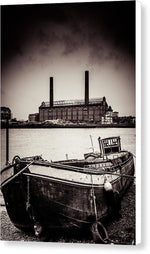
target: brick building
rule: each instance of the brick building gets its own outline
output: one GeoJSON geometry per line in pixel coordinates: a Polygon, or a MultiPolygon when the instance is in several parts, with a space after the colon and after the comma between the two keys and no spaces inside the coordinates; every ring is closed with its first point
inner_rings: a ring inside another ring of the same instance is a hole
{"type": "Polygon", "coordinates": [[[66,100],[54,101],[53,98],[53,77],[50,77],[50,101],[48,102],[42,102],[40,107],[39,108],[39,121],[42,122],[46,120],[52,120],[61,119],[66,121],[77,122],[85,122],[102,123],[102,118],[107,112],[112,111],[111,107],[107,105],[106,99],[105,97],[101,98],[97,98],[89,99],[89,72],[85,70],[85,98],[82,100],[66,100]]]}

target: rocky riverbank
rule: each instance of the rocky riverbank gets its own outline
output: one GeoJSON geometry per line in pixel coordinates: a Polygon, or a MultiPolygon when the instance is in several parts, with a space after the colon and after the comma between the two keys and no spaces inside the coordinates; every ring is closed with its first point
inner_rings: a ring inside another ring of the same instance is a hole
{"type": "MultiPolygon", "coordinates": [[[[119,244],[132,245],[135,243],[135,184],[132,184],[125,195],[122,201],[121,206],[121,213],[120,211],[121,216],[118,220],[108,221],[105,225],[108,232],[109,237],[115,244],[119,244]]],[[[11,222],[7,214],[2,197],[0,197],[0,201],[1,205],[0,209],[1,219],[1,240],[6,241],[43,241],[43,239],[36,238],[33,234],[25,233],[16,228],[11,222]]],[[[57,230],[57,232],[52,232],[47,240],[47,241],[52,242],[63,242],[84,243],[94,243],[91,236],[90,232],[68,231],[57,230]]]]}

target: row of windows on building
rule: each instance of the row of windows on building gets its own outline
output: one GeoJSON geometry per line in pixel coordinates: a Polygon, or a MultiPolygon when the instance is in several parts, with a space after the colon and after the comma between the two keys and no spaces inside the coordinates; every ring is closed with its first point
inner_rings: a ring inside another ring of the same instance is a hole
{"type": "Polygon", "coordinates": [[[95,106],[83,107],[79,106],[81,107],[70,107],[58,108],[48,109],[40,108],[39,111],[39,118],[40,122],[47,120],[51,120],[60,119],[71,121],[101,121],[101,118],[104,114],[106,110],[106,107],[104,106],[95,106]]]}

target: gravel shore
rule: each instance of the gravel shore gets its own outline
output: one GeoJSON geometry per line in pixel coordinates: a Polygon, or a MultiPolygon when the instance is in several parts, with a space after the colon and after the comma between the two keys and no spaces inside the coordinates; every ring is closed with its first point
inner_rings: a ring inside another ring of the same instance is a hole
{"type": "MultiPolygon", "coordinates": [[[[121,213],[120,211],[121,216],[118,220],[108,221],[106,225],[105,224],[110,239],[116,244],[121,244],[130,245],[135,244],[135,184],[132,184],[126,193],[122,201],[121,206],[121,213]]],[[[0,207],[1,223],[1,240],[6,241],[44,241],[41,239],[36,238],[33,234],[25,233],[16,228],[11,222],[7,214],[2,197],[0,197],[0,201],[1,205],[0,207]]],[[[73,231],[69,232],[65,231],[65,232],[60,230],[59,232],[52,232],[47,240],[47,241],[52,242],[63,242],[90,243],[94,243],[91,236],[90,232],[81,232],[73,231]]]]}

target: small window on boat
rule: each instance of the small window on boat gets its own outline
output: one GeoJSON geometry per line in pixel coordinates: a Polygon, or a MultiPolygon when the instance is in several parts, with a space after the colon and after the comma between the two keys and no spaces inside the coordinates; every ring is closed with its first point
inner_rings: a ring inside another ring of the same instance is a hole
{"type": "Polygon", "coordinates": [[[105,148],[105,154],[114,153],[119,152],[119,148],[117,147],[111,147],[109,148],[105,148]]]}
{"type": "Polygon", "coordinates": [[[105,148],[105,154],[110,153],[111,153],[111,148],[105,148]]]}
{"type": "Polygon", "coordinates": [[[112,152],[119,152],[119,147],[113,147],[112,150],[112,152]]]}

